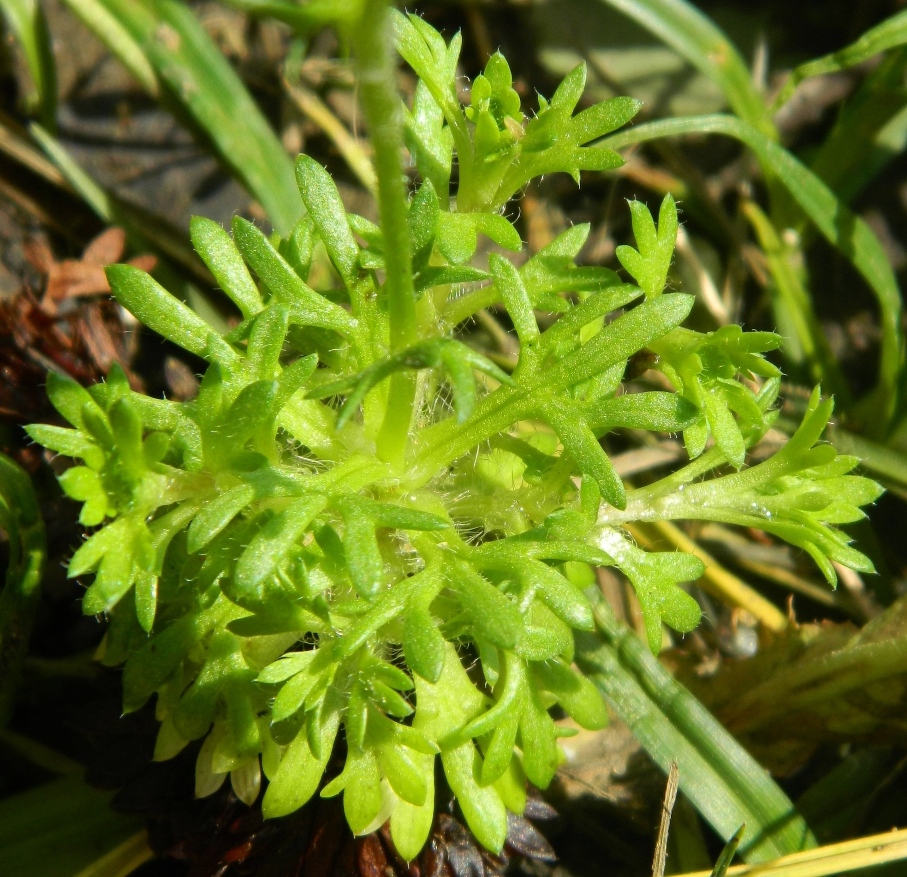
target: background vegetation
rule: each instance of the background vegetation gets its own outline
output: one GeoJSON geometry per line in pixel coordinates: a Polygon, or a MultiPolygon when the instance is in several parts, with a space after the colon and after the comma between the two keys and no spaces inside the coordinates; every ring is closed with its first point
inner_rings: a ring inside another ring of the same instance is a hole
{"type": "MultiPolygon", "coordinates": [[[[696,328],[727,325],[780,331],[786,345],[773,356],[785,375],[785,406],[770,440],[779,446],[802,417],[813,383],[837,397],[836,417],[826,436],[841,452],[858,454],[889,492],[851,529],[879,574],[866,577],[838,568],[841,584],[830,592],[806,556],[747,530],[712,525],[641,524],[632,533],[639,545],[694,550],[707,562],[705,577],[692,590],[706,613],[695,634],[670,643],[659,664],[625,637],[626,625],[645,634],[634,592],[618,577],[602,571],[600,582],[614,615],[603,625],[602,685],[623,722],[564,741],[570,757],[548,798],[561,816],[540,825],[561,862],[513,863],[533,872],[649,874],[667,767],[681,762],[685,791],[675,804],[668,866],[676,873],[711,867],[742,813],[750,821],[771,819],[762,773],[723,746],[729,732],[783,785],[821,844],[834,844],[906,824],[907,604],[904,600],[907,404],[900,280],[906,266],[907,16],[894,3],[681,3],[660,0],[550,0],[538,3],[423,3],[417,10],[447,35],[466,35],[461,61],[463,92],[499,46],[510,62],[525,109],[582,59],[590,70],[585,102],[629,94],[645,103],[633,126],[608,139],[628,160],[616,173],[586,174],[579,185],[555,175],[528,189],[506,209],[535,253],[573,223],[592,223],[592,231],[579,258],[585,264],[618,268],[615,244],[632,240],[624,198],[639,198],[653,208],[670,192],[681,206],[681,231],[669,286],[697,295],[696,328]]],[[[201,363],[136,326],[107,297],[102,265],[128,258],[155,272],[212,326],[226,328],[230,310],[188,243],[188,219],[194,213],[228,224],[236,213],[286,234],[303,210],[293,181],[292,156],[303,151],[327,165],[350,211],[375,219],[374,182],[347,46],[318,25],[345,4],[238,1],[183,4],[166,0],[5,0],[4,113],[0,117],[2,448],[31,475],[36,505],[28,505],[31,487],[10,468],[5,476],[3,525],[17,599],[8,585],[0,604],[4,648],[13,656],[0,683],[0,874],[293,873],[295,848],[285,838],[305,831],[298,823],[260,825],[234,801],[192,802],[187,763],[147,768],[154,737],[152,715],[140,713],[118,721],[118,679],[91,661],[102,627],[92,618],[81,618],[80,588],[64,580],[61,565],[80,541],[75,505],[59,497],[48,460],[26,441],[21,424],[54,419],[41,388],[49,367],[88,383],[120,362],[135,387],[190,399],[201,363]],[[47,560],[40,588],[41,518],[47,523],[47,560]],[[145,817],[155,849],[172,857],[148,863],[145,817]]],[[[680,445],[627,432],[611,447],[623,476],[641,482],[679,459],[680,445]]],[[[468,328],[473,344],[506,368],[514,353],[508,326],[486,311],[468,328]]],[[[839,874],[842,868],[905,853],[874,838],[865,849],[837,849],[809,873],[839,874]]],[[[473,851],[473,859],[447,857],[453,873],[473,868],[475,848],[448,826],[440,842],[473,851]]],[[[550,851],[534,833],[523,851],[546,857],[550,851]]],[[[903,864],[880,865],[872,873],[900,873],[903,864]]],[[[411,73],[399,76],[405,94],[415,89],[411,73]]]]}

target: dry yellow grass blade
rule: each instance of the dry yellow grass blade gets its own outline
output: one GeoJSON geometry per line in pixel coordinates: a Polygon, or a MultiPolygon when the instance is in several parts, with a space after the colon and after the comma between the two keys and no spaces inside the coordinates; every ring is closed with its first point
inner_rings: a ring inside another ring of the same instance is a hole
{"type": "Polygon", "coordinates": [[[288,95],[304,115],[318,126],[340,152],[349,167],[368,191],[374,194],[377,189],[377,180],[372,162],[367,151],[330,109],[313,91],[284,79],[283,83],[288,95]]]}
{"type": "MultiPolygon", "coordinates": [[[[730,605],[746,609],[768,629],[774,632],[780,632],[788,626],[788,619],[777,607],[740,579],[727,570],[714,558],[672,523],[665,521],[657,521],[648,525],[675,548],[697,556],[705,565],[706,569],[699,583],[707,592],[730,605]]],[[[645,527],[633,525],[626,528],[642,547],[654,546],[656,542],[645,533],[645,527]]]]}
{"type": "MultiPolygon", "coordinates": [[[[907,859],[907,831],[894,830],[890,832],[825,846],[786,856],[765,863],[734,866],[727,870],[727,877],[831,877],[864,868],[907,859]]],[[[711,877],[709,870],[685,873],[678,877],[711,877]]]]}

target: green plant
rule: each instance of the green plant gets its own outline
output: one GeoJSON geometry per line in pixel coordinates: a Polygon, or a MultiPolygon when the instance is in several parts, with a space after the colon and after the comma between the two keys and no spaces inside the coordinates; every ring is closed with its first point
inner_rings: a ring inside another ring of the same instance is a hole
{"type": "Polygon", "coordinates": [[[774,422],[780,372],[762,356],[780,343],[777,336],[727,327],[706,335],[683,327],[693,297],[664,291],[678,225],[674,200],[666,196],[656,223],[644,205],[630,204],[637,247],[617,253],[635,285],[606,269],[575,266],[589,226],[574,226],[518,267],[495,253],[484,270],[473,264],[480,233],[509,251],[523,249],[519,234],[501,210],[534,176],[616,168],[622,159],[596,141],[634,117],[638,102],[619,97],[576,113],[586,73],[577,67],[530,120],[524,116],[504,57],[493,55],[464,112],[454,86],[460,40],[449,43],[417,16],[389,15],[381,2],[369,2],[349,27],[375,152],[381,226],[345,212],[331,176],[311,158],[300,156],[295,172],[307,213],[285,238],[235,218],[231,236],[208,219],[193,220],[192,243],[243,317],[230,333],[221,335],[144,273],[123,264],[107,271],[116,298],[147,326],[209,363],[196,399],[182,404],[136,394],[119,371],[89,390],[51,374],[47,392],[72,429],[32,425],[28,433],[47,448],[82,461],[60,477],[64,492],[83,503],[80,521],[96,530],[71,558],[70,576],[94,575],[82,608],[109,617],[102,660],[123,667],[124,708],[135,711],[155,695],[160,728],[155,756],[163,760],[203,737],[197,768],[197,794],[216,791],[228,774],[239,798],[252,802],[267,775],[264,813],[275,817],[300,807],[318,790],[342,726],[347,761],[320,794],[343,794],[347,820],[357,834],[389,820],[397,850],[409,860],[422,848],[433,820],[436,757],[477,839],[498,851],[506,838],[506,810],[523,811],[527,780],[544,788],[557,770],[559,728],[548,713],[556,704],[584,727],[600,728],[608,718],[599,690],[573,668],[574,630],[594,630],[592,605],[584,593],[596,566],[616,566],[632,581],[643,607],[650,649],[660,650],[663,622],[682,633],[697,626],[700,607],[680,585],[701,575],[702,563],[684,552],[644,552],[620,528],[633,520],[708,519],[765,529],[808,551],[833,583],[832,560],[866,572],[873,566],[835,526],[856,520],[881,491],[873,481],[849,474],[858,461],[818,443],[832,410],[816,391],[799,431],[779,453],[748,469],[745,457],[774,422]],[[683,433],[691,462],[661,480],[633,490],[623,483],[600,441],[617,428],[683,433]],[[491,305],[508,316],[519,343],[519,358],[510,374],[456,335],[463,322],[491,305]],[[393,58],[382,41],[392,20],[400,52],[420,78],[413,105],[403,109],[393,86],[393,58]],[[645,350],[671,390],[633,389],[627,363],[645,350]],[[319,247],[331,261],[334,279],[317,290],[308,285],[319,247]],[[404,191],[400,154],[405,141],[421,181],[411,194],[404,191]],[[450,193],[453,156],[460,171],[455,197],[450,193]],[[542,332],[536,312],[556,315],[542,332]]]}
{"type": "Polygon", "coordinates": [[[0,728],[6,725],[12,712],[15,695],[40,595],[40,587],[46,556],[45,528],[30,478],[16,463],[0,453],[0,530],[5,533],[8,544],[9,558],[4,587],[0,593],[0,728]]]}

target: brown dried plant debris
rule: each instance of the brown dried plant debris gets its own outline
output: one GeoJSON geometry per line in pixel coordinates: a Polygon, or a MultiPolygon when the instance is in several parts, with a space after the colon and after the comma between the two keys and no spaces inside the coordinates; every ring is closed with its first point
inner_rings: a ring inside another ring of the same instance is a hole
{"type": "MultiPolygon", "coordinates": [[[[69,299],[106,294],[110,292],[104,269],[108,265],[120,262],[125,251],[126,237],[123,229],[114,227],[105,230],[88,244],[80,259],[56,260],[46,242],[39,240],[29,241],[25,247],[25,256],[35,268],[47,277],[46,285],[41,301],[41,307],[49,315],[56,314],[61,303],[69,299]]],[[[127,263],[150,273],[156,265],[158,260],[151,255],[140,255],[127,263]]]]}
{"type": "Polygon", "coordinates": [[[556,860],[553,849],[531,820],[547,820],[557,814],[539,798],[530,798],[525,816],[509,815],[506,845],[500,855],[493,855],[481,847],[451,807],[438,813],[426,846],[414,861],[407,863],[396,853],[387,825],[372,834],[354,838],[346,824],[340,799],[316,797],[293,815],[264,821],[259,803],[249,807],[239,801],[227,786],[208,798],[192,800],[193,757],[198,747],[190,747],[188,752],[168,762],[149,764],[121,788],[113,802],[116,809],[145,815],[150,845],[157,855],[189,863],[189,877],[501,877],[513,859],[535,862],[536,873],[544,873],[545,864],[556,860]]]}
{"type": "MultiPolygon", "coordinates": [[[[190,862],[190,877],[374,877],[501,877],[514,857],[541,863],[553,862],[556,857],[548,842],[527,818],[509,814],[507,844],[498,856],[483,849],[455,814],[439,812],[428,841],[419,856],[408,864],[396,853],[387,825],[372,834],[353,838],[344,820],[342,806],[334,799],[315,799],[295,815],[277,820],[263,821],[259,807],[247,808],[226,791],[204,806],[204,815],[197,823],[192,819],[182,821],[179,829],[174,830],[176,820],[168,819],[168,829],[162,832],[162,820],[149,820],[151,846],[159,854],[190,862]]],[[[540,802],[545,819],[550,816],[550,808],[540,802]]]]}
{"type": "MultiPolygon", "coordinates": [[[[17,295],[0,301],[0,417],[18,423],[49,421],[54,423],[58,418],[48,402],[42,388],[49,370],[61,372],[84,384],[94,383],[104,378],[115,361],[124,368],[134,389],[141,389],[141,380],[129,369],[135,350],[134,335],[128,331],[120,308],[110,297],[104,267],[121,259],[125,246],[125,233],[119,228],[110,228],[90,242],[80,259],[57,260],[45,242],[34,240],[25,245],[25,257],[46,279],[43,290],[38,294],[24,285],[17,295]]],[[[150,271],[156,264],[155,256],[145,255],[131,260],[130,264],[150,271]]]]}
{"type": "MultiPolygon", "coordinates": [[[[551,873],[548,863],[555,861],[555,852],[535,823],[552,821],[558,814],[531,788],[524,816],[509,815],[505,847],[498,857],[483,849],[466,827],[442,776],[438,776],[437,813],[427,844],[413,862],[407,863],[396,852],[387,825],[370,835],[354,838],[345,820],[342,799],[314,796],[306,805],[286,817],[264,820],[259,799],[250,807],[237,799],[228,782],[211,796],[195,798],[195,765],[201,741],[194,741],[173,758],[159,762],[151,761],[158,726],[153,702],[123,717],[117,673],[105,668],[92,683],[93,696],[82,695],[70,710],[65,725],[78,747],[89,785],[118,790],[111,801],[114,810],[144,818],[150,847],[159,859],[186,863],[177,872],[188,877],[502,877],[509,863],[524,868],[507,872],[542,876],[551,873]]],[[[345,747],[339,743],[331,761],[329,775],[340,771],[345,760],[345,747]]],[[[169,873],[162,862],[161,873],[169,873]]]]}
{"type": "Polygon", "coordinates": [[[748,659],[723,661],[709,676],[699,676],[693,663],[677,652],[664,656],[680,679],[771,772],[785,777],[804,764],[819,746],[862,743],[903,746],[907,739],[907,676],[903,657],[907,649],[907,597],[902,597],[861,629],[850,623],[794,623],[748,659]]]}

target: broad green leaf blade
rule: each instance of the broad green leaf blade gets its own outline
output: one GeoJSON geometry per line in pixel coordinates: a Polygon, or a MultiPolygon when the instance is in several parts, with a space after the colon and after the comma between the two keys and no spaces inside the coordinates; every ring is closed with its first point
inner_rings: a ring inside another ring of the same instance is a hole
{"type": "Polygon", "coordinates": [[[343,540],[346,563],[351,578],[358,592],[366,598],[373,598],[385,582],[385,565],[379,547],[373,522],[353,506],[345,516],[345,529],[343,540]]]}
{"type": "Polygon", "coordinates": [[[227,294],[240,310],[245,319],[252,317],[263,308],[260,294],[236,247],[227,232],[217,223],[203,217],[196,216],[191,219],[190,226],[191,239],[196,250],[209,268],[223,291],[227,294]]]}
{"type": "Polygon", "coordinates": [[[588,421],[595,434],[602,434],[617,426],[630,428],[672,433],[681,431],[691,425],[697,417],[697,410],[692,404],[675,393],[652,391],[653,392],[630,393],[611,399],[606,399],[592,406],[587,415],[588,421]]]}
{"type": "Polygon", "coordinates": [[[449,126],[462,163],[464,156],[471,157],[472,150],[465,117],[458,101],[454,85],[456,75],[450,75],[449,62],[452,53],[454,66],[459,52],[453,53],[454,42],[446,53],[443,45],[435,45],[422,21],[417,16],[395,12],[392,16],[397,50],[406,62],[412,67],[442,112],[449,126]]]}
{"type": "Polygon", "coordinates": [[[237,562],[235,576],[237,587],[242,591],[252,592],[269,576],[274,572],[315,517],[326,505],[325,497],[315,496],[296,501],[265,524],[244,551],[237,562]]]}
{"type": "Polygon", "coordinates": [[[618,259],[649,297],[661,294],[664,290],[673,255],[678,226],[676,203],[669,192],[663,199],[660,210],[657,230],[652,216],[646,205],[638,201],[629,201],[637,249],[625,245],[617,247],[616,254],[618,259]]]}
{"type": "Polygon", "coordinates": [[[412,241],[414,268],[421,271],[428,266],[435,237],[437,233],[440,213],[440,204],[438,196],[430,179],[426,179],[413,196],[409,205],[408,220],[412,241]]]}
{"type": "Polygon", "coordinates": [[[681,790],[725,841],[731,838],[742,823],[747,823],[740,854],[749,862],[761,862],[816,846],[810,830],[787,797],[764,770],[690,693],[675,681],[631,630],[618,622],[602,597],[590,591],[599,628],[598,635],[577,633],[576,665],[597,685],[655,762],[666,772],[675,760],[679,766],[681,790]]]}
{"type": "Polygon", "coordinates": [[[602,373],[683,322],[693,305],[693,297],[680,294],[666,294],[645,302],[609,324],[579,349],[563,358],[555,365],[520,388],[502,387],[478,402],[472,415],[462,425],[451,418],[428,428],[423,435],[425,448],[416,460],[417,468],[432,472],[536,410],[546,397],[602,373]]]}
{"type": "Polygon", "coordinates": [[[420,765],[427,785],[426,801],[420,808],[401,800],[397,804],[391,816],[390,824],[393,841],[400,855],[407,861],[415,859],[427,840],[434,820],[434,756],[414,752],[411,757],[420,765]]]}
{"type": "Polygon", "coordinates": [[[505,649],[513,649],[519,641],[523,626],[518,606],[493,585],[464,563],[454,563],[450,571],[450,582],[460,594],[462,604],[471,617],[472,622],[480,636],[505,649]]]}
{"type": "Polygon", "coordinates": [[[471,742],[442,753],[442,761],[447,779],[456,796],[470,829],[483,846],[495,853],[500,852],[506,838],[507,826],[506,810],[499,795],[493,786],[482,788],[475,779],[481,769],[481,758],[471,742]]]}
{"type": "Polygon", "coordinates": [[[551,781],[557,769],[559,754],[556,740],[554,724],[541,701],[537,691],[531,688],[524,703],[524,708],[520,723],[521,748],[523,753],[522,765],[528,780],[541,788],[546,788],[551,781]]]}
{"type": "MultiPolygon", "coordinates": [[[[289,324],[289,316],[287,309],[277,304],[272,304],[256,318],[250,330],[246,356],[250,371],[262,380],[269,380],[281,373],[280,360],[289,324]]],[[[309,355],[308,362],[304,364],[302,373],[308,377],[306,370],[310,362],[314,371],[313,355],[309,355]]]]}
{"type": "Polygon", "coordinates": [[[358,260],[359,250],[348,223],[345,209],[336,185],[330,175],[320,163],[302,154],[296,161],[295,169],[296,181],[303,200],[333,263],[348,289],[355,285],[359,272],[358,260]]]}
{"type": "Polygon", "coordinates": [[[440,677],[443,668],[445,655],[445,642],[437,627],[437,622],[426,609],[414,605],[406,610],[402,645],[408,668],[431,683],[436,683],[440,677]]]}
{"type": "Polygon", "coordinates": [[[101,28],[99,15],[82,15],[81,2],[70,0],[69,5],[118,58],[122,55],[125,63],[135,65],[131,52],[138,45],[179,111],[187,113],[216,147],[222,159],[261,204],[279,232],[284,235],[289,233],[304,211],[294,183],[292,163],[273,130],[230,65],[202,27],[192,10],[178,0],[103,0],[102,6],[134,42],[128,43],[112,38],[112,30],[101,28]]]}
{"type": "Polygon", "coordinates": [[[538,598],[564,623],[577,629],[592,630],[594,626],[590,605],[583,592],[579,589],[563,575],[540,561],[526,557],[521,557],[512,564],[513,568],[525,584],[538,589],[538,598]]]}
{"type": "Polygon", "coordinates": [[[261,428],[265,426],[271,415],[277,390],[277,381],[262,380],[246,385],[224,415],[224,421],[216,430],[216,442],[225,454],[238,453],[247,441],[261,428]]]}
{"type": "Polygon", "coordinates": [[[477,245],[477,237],[476,224],[474,215],[467,213],[444,212],[440,215],[437,238],[437,246],[444,257],[452,264],[459,265],[468,261],[474,255],[477,245]]]}
{"type": "MultiPolygon", "coordinates": [[[[583,302],[573,307],[558,319],[556,323],[545,331],[540,342],[544,349],[551,349],[564,342],[570,337],[578,334],[583,328],[613,311],[626,305],[643,294],[642,290],[630,284],[618,283],[595,292],[583,302]]],[[[532,278],[528,281],[531,285],[536,278],[532,278]]],[[[565,273],[568,278],[573,271],[565,273]]],[[[570,288],[575,288],[572,283],[570,288]]]]}
{"type": "Polygon", "coordinates": [[[562,359],[559,363],[544,374],[541,388],[552,389],[576,384],[603,372],[612,365],[626,359],[683,322],[691,310],[694,300],[692,296],[672,293],[648,300],[606,326],[582,347],[562,359]]]}
{"type": "Polygon", "coordinates": [[[245,484],[240,484],[226,491],[204,506],[202,510],[193,520],[188,529],[187,549],[192,554],[199,552],[214,538],[253,500],[255,493],[254,488],[245,484]]]}
{"type": "Polygon", "coordinates": [[[300,732],[286,750],[265,794],[262,804],[263,814],[267,819],[286,815],[296,810],[309,800],[316,791],[330,756],[339,724],[339,713],[336,707],[329,710],[322,723],[320,731],[320,753],[318,758],[312,753],[304,733],[300,732]]]}
{"type": "Polygon", "coordinates": [[[437,515],[414,508],[392,503],[372,501],[365,501],[364,509],[376,526],[408,530],[442,530],[450,527],[450,522],[444,518],[437,515]]]}
{"type": "Polygon", "coordinates": [[[754,84],[749,69],[737,50],[727,37],[703,12],[684,0],[602,0],[639,24],[669,45],[691,64],[719,86],[736,114],[770,138],[777,136],[765,103],[754,84]]]}
{"type": "Polygon", "coordinates": [[[418,79],[411,112],[404,107],[405,124],[404,131],[404,140],[423,179],[430,180],[433,188],[446,205],[449,200],[449,183],[453,150],[453,139],[450,128],[444,124],[444,115],[422,80],[418,79]]]}
{"type": "Polygon", "coordinates": [[[713,115],[648,123],[606,139],[607,146],[616,149],[654,139],[693,133],[715,133],[736,138],[750,147],[773,172],[824,236],[848,258],[872,289],[880,308],[882,328],[881,359],[878,383],[870,399],[865,401],[867,412],[872,411],[872,420],[866,423],[870,429],[883,433],[896,409],[900,371],[904,358],[904,339],[901,324],[902,303],[897,282],[881,243],[865,222],[846,208],[826,185],[789,152],[752,126],[730,116],[713,115]]]}
{"type": "Polygon", "coordinates": [[[572,670],[563,662],[556,660],[538,663],[533,666],[536,680],[540,687],[554,694],[563,708],[581,727],[591,730],[598,730],[607,726],[608,722],[607,710],[601,693],[588,679],[572,670]]]}
{"type": "Polygon", "coordinates": [[[69,377],[60,374],[54,371],[50,371],[47,376],[46,391],[51,402],[58,412],[71,424],[81,431],[84,425],[83,416],[86,406],[96,409],[100,413],[95,402],[85,388],[69,377]]]}
{"type": "Polygon", "coordinates": [[[377,747],[378,761],[382,771],[393,789],[400,798],[416,807],[424,806],[427,796],[428,787],[416,764],[410,758],[406,749],[395,742],[377,747]]]}
{"type": "Polygon", "coordinates": [[[519,273],[510,261],[496,254],[489,256],[489,267],[496,284],[500,291],[510,317],[521,343],[521,353],[525,351],[540,334],[531,301],[519,273]]]}
{"type": "MultiPolygon", "coordinates": [[[[361,750],[357,747],[351,747],[348,751],[343,773],[340,778],[344,784],[344,812],[348,823],[354,835],[365,834],[378,815],[383,801],[381,785],[381,775],[373,752],[361,750]]],[[[333,790],[327,787],[321,793],[322,797],[328,797],[326,793],[333,790]]]]}
{"type": "Polygon", "coordinates": [[[98,469],[103,465],[104,457],[99,447],[79,430],[69,429],[41,424],[35,424],[26,427],[26,432],[32,440],[59,454],[84,460],[89,467],[98,469]]]}
{"type": "Polygon", "coordinates": [[[581,470],[593,478],[598,485],[603,498],[611,505],[619,509],[626,509],[626,493],[622,482],[614,467],[594,433],[584,421],[576,418],[574,413],[567,406],[554,402],[543,406],[542,415],[559,437],[565,449],[576,461],[581,470]]]}
{"type": "Polygon", "coordinates": [[[639,111],[642,105],[640,101],[629,97],[615,97],[596,104],[578,113],[571,121],[571,129],[577,143],[582,145],[604,136],[621,127],[633,118],[639,111]]]}
{"type": "Polygon", "coordinates": [[[129,265],[110,265],[105,272],[114,295],[123,306],[132,313],[146,326],[169,340],[200,357],[212,357],[228,364],[238,356],[205,321],[161,286],[147,273],[129,265]]]}
{"type": "Polygon", "coordinates": [[[512,252],[518,252],[522,250],[522,241],[519,234],[513,224],[504,216],[492,213],[474,213],[469,217],[474,221],[476,230],[480,232],[502,247],[512,252]]]}
{"type": "Polygon", "coordinates": [[[298,275],[259,229],[242,217],[235,216],[232,224],[233,238],[242,256],[274,298],[287,308],[293,321],[334,330],[340,333],[350,333],[355,322],[343,308],[312,290],[298,275]]]}

